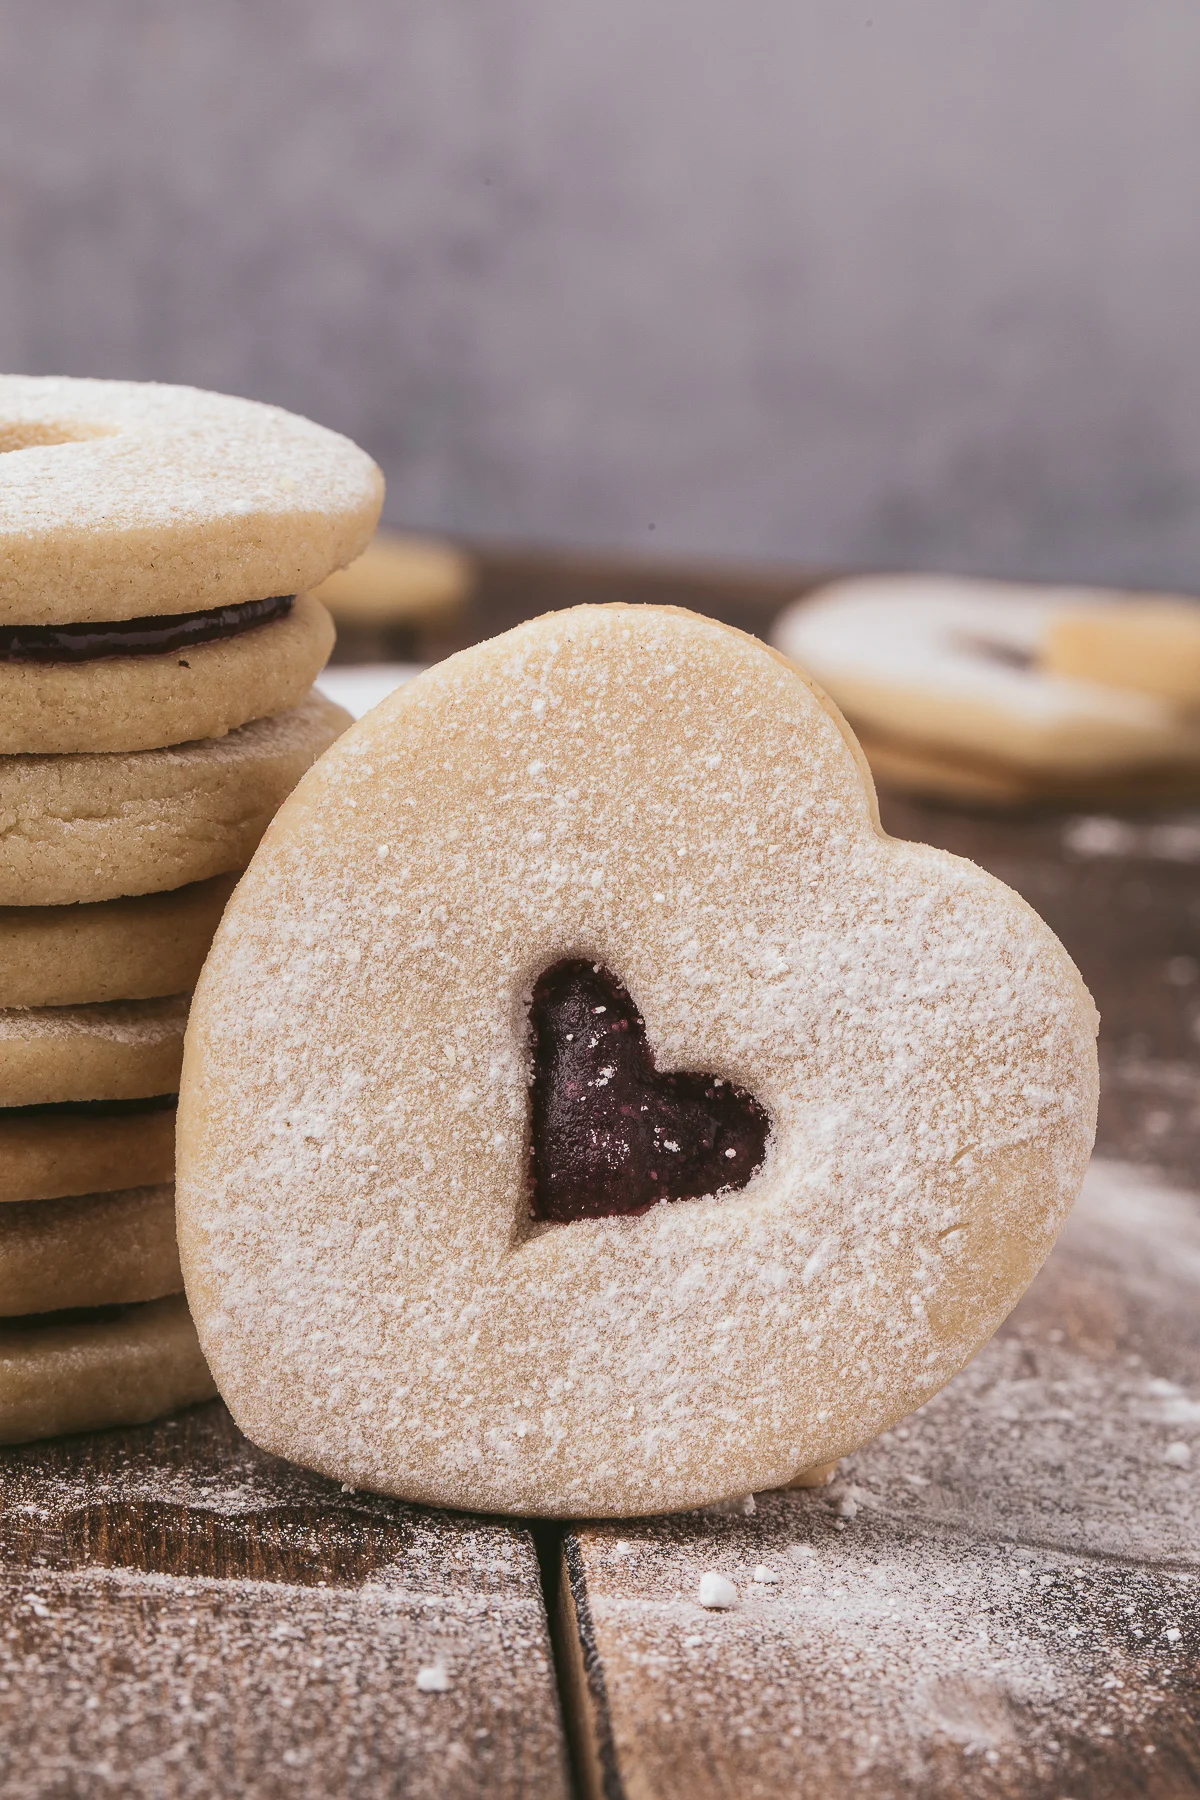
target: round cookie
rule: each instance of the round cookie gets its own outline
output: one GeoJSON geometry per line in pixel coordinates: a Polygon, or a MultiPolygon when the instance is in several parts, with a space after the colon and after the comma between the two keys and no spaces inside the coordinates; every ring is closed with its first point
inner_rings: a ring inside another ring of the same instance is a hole
{"type": "Polygon", "coordinates": [[[318,596],[340,623],[360,628],[386,628],[401,625],[432,625],[451,621],[462,608],[470,592],[473,579],[472,563],[465,553],[445,541],[379,530],[360,558],[332,575],[321,586],[318,596]]]}
{"type": "Polygon", "coordinates": [[[238,878],[235,871],[171,891],[74,906],[43,907],[17,906],[0,908],[0,1008],[79,1005],[121,999],[142,999],[191,991],[194,986],[222,912],[238,878]]]}
{"type": "Polygon", "coordinates": [[[881,833],[865,762],[837,710],[783,658],[748,636],[681,611],[640,606],[583,608],[537,620],[435,666],[357,723],[287,801],[228,908],[194,997],[180,1094],[177,1219],[186,1287],[208,1362],[239,1425],[257,1444],[356,1485],[461,1508],[572,1517],[662,1512],[782,1484],[853,1450],[936,1393],[998,1326],[1046,1256],[1080,1187],[1093,1136],[1097,1095],[1096,1011],[1064,948],[1021,898],[968,861],[881,833]]]}
{"type": "Polygon", "coordinates": [[[1066,676],[1043,667],[1042,658],[1052,627],[1079,604],[1078,592],[936,577],[891,576],[839,582],[784,611],[773,628],[773,642],[825,688],[855,727],[888,744],[999,765],[1036,779],[1063,784],[1151,769],[1200,764],[1200,724],[1161,698],[1066,676]]]}
{"type": "Polygon", "coordinates": [[[0,829],[6,852],[0,866],[0,906],[73,904],[172,889],[244,866],[285,795],[348,723],[348,714],[315,692],[296,707],[272,719],[255,721],[224,737],[168,749],[109,755],[15,756],[0,759],[0,829]]]}
{"type": "Polygon", "coordinates": [[[0,621],[31,624],[120,619],[181,613],[306,591],[360,554],[374,531],[382,502],[383,476],[368,456],[343,436],[273,406],[185,387],[98,380],[0,376],[0,465],[0,621]]]}
{"type": "Polygon", "coordinates": [[[190,996],[183,994],[148,1000],[108,1002],[85,1006],[13,1010],[0,1013],[0,1108],[36,1106],[62,1102],[133,1099],[170,1093],[177,1089],[190,996]]]}
{"type": "Polygon", "coordinates": [[[175,1161],[175,1099],[174,1092],[143,1102],[82,1104],[0,1109],[0,1205],[156,1184],[172,1180],[175,1161]]]}
{"type": "Polygon", "coordinates": [[[327,661],[334,642],[334,626],[325,608],[309,595],[299,595],[284,616],[239,633],[160,654],[106,656],[79,661],[0,660],[0,754],[138,751],[221,736],[253,719],[273,716],[301,703],[327,661]]]}
{"type": "Polygon", "coordinates": [[[1068,595],[1062,608],[1049,623],[1041,650],[1041,665],[1055,673],[1151,695],[1185,708],[1200,706],[1200,602],[1182,597],[1151,594],[1097,597],[1084,592],[1068,595]]]}
{"type": "Polygon", "coordinates": [[[147,1301],[180,1292],[182,1285],[175,1234],[173,1184],[165,1184],[0,1207],[0,1318],[67,1309],[147,1301]]]}
{"type": "Polygon", "coordinates": [[[40,1315],[0,1325],[0,1444],[22,1443],[65,1433],[145,1423],[170,1411],[212,1398],[216,1391],[206,1366],[182,1295],[144,1303],[77,1314],[40,1315]]]}

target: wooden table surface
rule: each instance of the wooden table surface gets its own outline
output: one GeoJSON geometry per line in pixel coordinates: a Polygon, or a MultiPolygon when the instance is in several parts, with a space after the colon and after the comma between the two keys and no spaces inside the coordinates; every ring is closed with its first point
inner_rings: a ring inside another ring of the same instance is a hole
{"type": "MultiPolygon", "coordinates": [[[[1026,894],[1075,955],[1103,1013],[1099,1150],[1082,1201],[1047,1267],[995,1341],[922,1413],[843,1464],[830,1488],[763,1495],[682,1518],[562,1528],[433,1512],[342,1489],[252,1449],[217,1402],[153,1426],[0,1452],[0,1800],[169,1797],[604,1796],[606,1800],[754,1800],[754,1796],[1079,1800],[1200,1795],[1200,1198],[1200,846],[1200,816],[991,818],[889,799],[888,829],[969,855],[1026,894]],[[728,1575],[741,1597],[730,1613],[704,1612],[694,1597],[706,1569],[728,1575]]],[[[671,598],[760,631],[802,576],[677,570],[492,552],[466,636],[578,598],[671,598]]],[[[395,643],[344,648],[397,654],[395,643]]]]}

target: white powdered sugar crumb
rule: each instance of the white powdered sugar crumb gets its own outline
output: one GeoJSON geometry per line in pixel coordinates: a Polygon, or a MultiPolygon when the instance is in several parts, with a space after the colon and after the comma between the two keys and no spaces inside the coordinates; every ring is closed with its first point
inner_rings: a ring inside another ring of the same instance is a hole
{"type": "Polygon", "coordinates": [[[701,1575],[697,1589],[697,1600],[702,1607],[712,1610],[730,1610],[738,1604],[738,1591],[735,1585],[720,1573],[708,1571],[701,1575]]]}

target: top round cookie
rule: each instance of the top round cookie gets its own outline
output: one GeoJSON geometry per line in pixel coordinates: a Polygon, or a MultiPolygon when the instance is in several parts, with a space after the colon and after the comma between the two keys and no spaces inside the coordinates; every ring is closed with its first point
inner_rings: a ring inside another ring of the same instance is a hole
{"type": "Polygon", "coordinates": [[[304,591],[360,555],[375,529],[383,497],[383,475],[363,450],[333,431],[273,406],[181,386],[67,378],[0,376],[0,622],[46,624],[170,614],[304,591]]]}

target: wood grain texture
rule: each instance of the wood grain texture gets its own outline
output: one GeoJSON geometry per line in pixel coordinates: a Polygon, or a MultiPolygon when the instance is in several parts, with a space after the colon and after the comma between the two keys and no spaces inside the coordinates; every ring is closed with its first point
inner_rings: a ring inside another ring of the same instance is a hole
{"type": "Polygon", "coordinates": [[[171,1800],[407,1796],[566,1796],[569,1788],[535,1548],[523,1526],[413,1509],[372,1495],[350,1493],[252,1449],[215,1402],[144,1429],[62,1440],[0,1455],[0,1790],[7,1800],[75,1800],[76,1796],[171,1800]],[[421,1691],[418,1670],[444,1668],[446,1691],[421,1691]]]}

